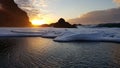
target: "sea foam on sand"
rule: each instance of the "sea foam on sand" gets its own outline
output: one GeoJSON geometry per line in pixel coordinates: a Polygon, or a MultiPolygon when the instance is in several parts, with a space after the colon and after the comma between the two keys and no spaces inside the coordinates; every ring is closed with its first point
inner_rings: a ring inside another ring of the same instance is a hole
{"type": "Polygon", "coordinates": [[[82,28],[84,27],[80,28],[54,28],[50,27],[52,28],[0,28],[0,36],[3,37],[8,37],[6,36],[14,37],[19,36],[17,37],[26,36],[28,37],[31,36],[35,37],[33,36],[42,37],[53,38],[54,41],[66,42],[73,41],[103,41],[116,42],[120,42],[120,28],[82,28]]]}

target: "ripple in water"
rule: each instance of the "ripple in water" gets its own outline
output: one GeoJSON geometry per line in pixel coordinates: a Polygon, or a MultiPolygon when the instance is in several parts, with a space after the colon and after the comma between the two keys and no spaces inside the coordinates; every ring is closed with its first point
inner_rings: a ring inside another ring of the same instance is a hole
{"type": "Polygon", "coordinates": [[[21,37],[17,38],[0,38],[0,68],[89,68],[119,68],[120,66],[120,44],[118,43],[112,43],[94,42],[77,42],[61,43],[52,41],[52,39],[48,39],[37,37],[24,37],[20,38],[21,37]]]}

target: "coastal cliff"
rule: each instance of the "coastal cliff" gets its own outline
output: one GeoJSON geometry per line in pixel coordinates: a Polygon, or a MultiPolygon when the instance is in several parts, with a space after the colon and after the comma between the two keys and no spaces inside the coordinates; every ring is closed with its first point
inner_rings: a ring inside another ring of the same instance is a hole
{"type": "Polygon", "coordinates": [[[31,22],[30,24],[29,19],[26,12],[20,9],[17,5],[18,4],[15,4],[14,0],[0,0],[0,27],[30,27],[31,26],[31,22]]]}

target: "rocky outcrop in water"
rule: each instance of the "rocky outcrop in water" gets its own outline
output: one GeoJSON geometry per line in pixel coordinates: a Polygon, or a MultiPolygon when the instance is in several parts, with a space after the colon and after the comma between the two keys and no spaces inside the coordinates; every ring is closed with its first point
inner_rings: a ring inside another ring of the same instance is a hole
{"type": "Polygon", "coordinates": [[[58,20],[59,21],[54,24],[53,23],[53,27],[62,28],[76,28],[76,26],[72,25],[64,20],[65,19],[61,18],[58,20]]]}
{"type": "Polygon", "coordinates": [[[28,26],[26,27],[31,26],[31,22],[30,24],[29,19],[26,12],[25,12],[18,7],[17,4],[15,4],[14,0],[0,0],[0,27],[24,27],[28,26]]]}
{"type": "Polygon", "coordinates": [[[59,22],[48,24],[44,24],[39,27],[49,27],[62,28],[77,28],[77,24],[74,24],[72,25],[64,20],[65,19],[61,18],[57,21],[59,22]]]}

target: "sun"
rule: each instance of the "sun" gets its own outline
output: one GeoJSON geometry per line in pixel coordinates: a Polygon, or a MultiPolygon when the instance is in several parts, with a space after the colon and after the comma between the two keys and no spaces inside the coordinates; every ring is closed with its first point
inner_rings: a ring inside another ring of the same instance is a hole
{"type": "Polygon", "coordinates": [[[45,21],[44,20],[34,19],[35,20],[31,20],[32,24],[36,26],[39,26],[45,24],[45,21]]]}

